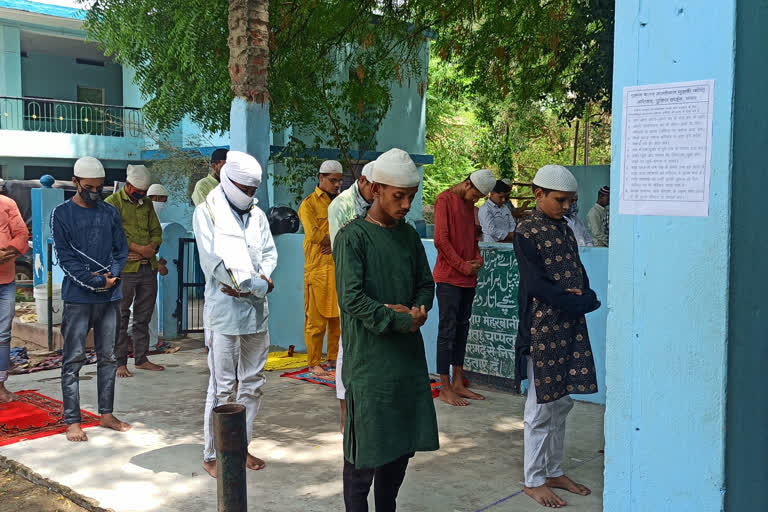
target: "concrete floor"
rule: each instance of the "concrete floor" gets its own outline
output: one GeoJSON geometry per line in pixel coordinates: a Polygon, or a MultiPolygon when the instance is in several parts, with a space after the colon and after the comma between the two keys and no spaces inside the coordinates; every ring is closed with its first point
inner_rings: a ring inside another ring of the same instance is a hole
{"type": "MultiPolygon", "coordinates": [[[[153,361],[167,365],[165,373],[139,372],[134,378],[117,382],[115,415],[134,425],[126,435],[98,428],[88,429],[89,443],[67,443],[62,434],[0,448],[2,454],[118,512],[171,511],[210,511],[216,509],[216,482],[201,470],[203,405],[208,373],[203,351],[198,349],[152,357],[153,361]]],[[[520,492],[522,488],[522,411],[524,398],[505,393],[487,392],[488,401],[456,409],[435,401],[440,429],[441,450],[415,455],[399,497],[399,510],[412,511],[510,512],[544,510],[520,492]]],[[[270,372],[261,409],[255,425],[251,451],[268,461],[266,470],[248,473],[249,509],[268,512],[342,511],[342,443],[338,428],[338,404],[330,388],[279,377],[279,372],[270,372]]],[[[560,491],[572,511],[598,511],[602,510],[603,460],[603,407],[578,402],[569,417],[565,464],[568,475],[593,489],[591,497],[572,496],[560,491]]],[[[60,400],[59,369],[27,375],[12,376],[8,384],[12,390],[33,389],[60,400]]],[[[86,366],[81,373],[81,407],[96,412],[96,366],[86,366]]]]}

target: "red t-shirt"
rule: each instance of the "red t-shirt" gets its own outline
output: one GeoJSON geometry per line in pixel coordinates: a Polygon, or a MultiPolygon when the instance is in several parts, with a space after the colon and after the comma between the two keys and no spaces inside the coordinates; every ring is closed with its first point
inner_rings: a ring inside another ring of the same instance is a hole
{"type": "Polygon", "coordinates": [[[468,261],[482,259],[476,236],[474,205],[462,199],[449,189],[438,195],[434,205],[434,218],[435,222],[434,243],[438,253],[437,259],[433,272],[433,278],[436,283],[445,283],[464,288],[474,288],[477,284],[477,276],[470,276],[472,268],[468,261]]]}

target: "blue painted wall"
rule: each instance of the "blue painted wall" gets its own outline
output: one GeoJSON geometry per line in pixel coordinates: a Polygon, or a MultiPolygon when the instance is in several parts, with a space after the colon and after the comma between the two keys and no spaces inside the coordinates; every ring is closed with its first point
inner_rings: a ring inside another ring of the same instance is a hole
{"type": "MultiPolygon", "coordinates": [[[[269,330],[272,344],[287,347],[294,344],[299,351],[306,351],[303,335],[304,305],[303,288],[303,271],[304,259],[302,246],[303,235],[289,234],[275,237],[278,254],[278,266],[273,276],[275,288],[269,299],[270,313],[269,330]]],[[[589,315],[587,319],[598,375],[599,392],[592,395],[578,395],[573,398],[596,403],[605,403],[605,326],[607,311],[605,304],[607,284],[607,266],[608,250],[604,248],[583,248],[580,253],[589,276],[591,285],[603,302],[603,308],[589,315]]],[[[429,371],[436,373],[436,344],[439,315],[436,299],[427,322],[422,328],[429,371]]],[[[431,268],[435,264],[437,253],[432,240],[423,239],[423,243],[431,268]]]]}
{"type": "Polygon", "coordinates": [[[768,251],[768,239],[760,228],[754,229],[763,216],[764,204],[763,196],[768,188],[768,174],[764,173],[765,161],[764,148],[768,147],[768,131],[766,127],[768,107],[764,92],[768,89],[768,74],[764,66],[756,66],[768,53],[768,41],[763,33],[768,22],[768,3],[740,0],[737,2],[735,99],[734,122],[731,236],[731,253],[729,303],[726,462],[726,510],[734,512],[745,510],[768,510],[768,468],[765,463],[768,452],[768,400],[763,395],[766,362],[768,358],[768,337],[765,326],[768,321],[765,292],[768,287],[768,273],[756,266],[768,251]]]}
{"type": "Polygon", "coordinates": [[[112,105],[122,105],[123,100],[122,81],[122,69],[120,65],[107,61],[103,67],[76,63],[75,57],[58,56],[39,53],[33,53],[21,59],[22,87],[22,95],[29,97],[41,97],[72,101],[77,101],[77,87],[104,88],[105,104],[112,105]]]}
{"type": "Polygon", "coordinates": [[[711,175],[710,214],[707,218],[677,217],[619,216],[617,199],[611,205],[611,240],[609,264],[609,309],[607,335],[607,404],[605,422],[606,458],[604,489],[604,511],[720,511],[723,507],[725,452],[726,352],[728,331],[729,274],[730,195],[736,0],[699,0],[695,2],[660,0],[627,0],[616,3],[611,184],[615,192],[620,188],[622,90],[624,86],[708,79],[715,79],[715,96],[711,175]]]}
{"type": "Polygon", "coordinates": [[[589,166],[567,166],[577,179],[578,184],[579,202],[579,216],[587,226],[586,215],[595,204],[597,200],[597,194],[600,188],[610,183],[610,165],[591,165],[589,166]]]}

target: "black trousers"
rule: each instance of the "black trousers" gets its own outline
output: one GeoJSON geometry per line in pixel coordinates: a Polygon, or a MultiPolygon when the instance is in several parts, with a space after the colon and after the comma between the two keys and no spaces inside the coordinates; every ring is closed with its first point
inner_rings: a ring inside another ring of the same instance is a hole
{"type": "Polygon", "coordinates": [[[134,321],[133,336],[133,345],[134,361],[137,366],[146,362],[149,349],[149,325],[153,312],[158,291],[157,274],[150,264],[142,264],[137,272],[121,274],[123,298],[120,305],[121,315],[120,333],[116,348],[116,355],[119,366],[126,366],[130,349],[127,331],[131,313],[130,309],[132,304],[134,321]]]}
{"type": "Polygon", "coordinates": [[[372,482],[374,486],[374,499],[376,512],[396,512],[396,499],[401,485],[404,479],[409,460],[415,454],[411,453],[399,458],[392,462],[376,468],[356,469],[355,465],[345,460],[343,473],[345,512],[368,512],[368,496],[372,482]]]}
{"type": "Polygon", "coordinates": [[[441,375],[448,375],[450,366],[463,366],[465,357],[467,340],[470,324],[470,320],[475,293],[475,288],[463,288],[444,283],[437,283],[436,292],[439,310],[439,321],[437,343],[437,372],[441,375]]]}

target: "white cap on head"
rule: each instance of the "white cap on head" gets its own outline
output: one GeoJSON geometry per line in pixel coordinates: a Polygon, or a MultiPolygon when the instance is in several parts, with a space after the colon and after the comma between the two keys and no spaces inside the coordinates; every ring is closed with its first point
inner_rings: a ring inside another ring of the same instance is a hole
{"type": "Polygon", "coordinates": [[[496,184],[496,178],[491,170],[487,169],[481,169],[472,173],[469,178],[471,182],[483,195],[487,195],[492,191],[496,184]]]}
{"type": "Polygon", "coordinates": [[[512,182],[513,183],[511,179],[501,179],[502,182],[508,186],[512,186],[512,182]]]}
{"type": "Polygon", "coordinates": [[[161,184],[152,184],[147,191],[147,196],[169,196],[167,189],[161,184]]]}
{"type": "Polygon", "coordinates": [[[373,181],[380,184],[388,185],[403,188],[408,188],[417,187],[420,182],[420,177],[418,169],[407,152],[397,148],[393,148],[379,156],[375,161],[373,169],[373,181]]]}
{"type": "Polygon", "coordinates": [[[557,165],[549,164],[539,169],[534,178],[533,183],[536,186],[554,191],[569,192],[577,192],[578,186],[576,178],[568,169],[561,165],[557,165]]]}
{"type": "Polygon", "coordinates": [[[97,178],[105,178],[105,172],[102,164],[98,159],[89,156],[80,158],[75,162],[74,169],[74,176],[80,178],[88,179],[97,178]]]}
{"type": "Polygon", "coordinates": [[[328,174],[343,173],[343,168],[340,162],[333,160],[325,160],[321,165],[319,169],[319,174],[328,174]]]}
{"type": "Polygon", "coordinates": [[[127,167],[127,182],[131,183],[136,188],[140,190],[147,190],[151,184],[151,176],[147,168],[143,165],[129,165],[127,167]]]}
{"type": "Polygon", "coordinates": [[[258,161],[252,156],[246,153],[238,151],[228,151],[226,162],[222,168],[222,173],[226,173],[227,177],[231,180],[242,185],[256,187],[260,186],[262,178],[262,168],[258,161]]]}
{"type": "Polygon", "coordinates": [[[373,183],[374,182],[373,177],[374,161],[371,161],[364,165],[362,169],[361,175],[366,178],[369,183],[373,183]]]}

